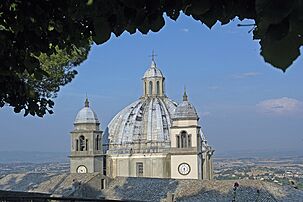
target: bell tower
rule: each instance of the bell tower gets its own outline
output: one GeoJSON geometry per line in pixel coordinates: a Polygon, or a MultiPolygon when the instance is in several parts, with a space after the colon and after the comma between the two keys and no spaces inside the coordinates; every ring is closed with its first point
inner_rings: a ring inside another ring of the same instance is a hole
{"type": "Polygon", "coordinates": [[[102,132],[100,128],[100,123],[95,113],[89,106],[89,102],[87,97],[85,101],[85,106],[79,111],[76,117],[74,124],[74,128],[71,134],[71,143],[70,164],[70,173],[88,173],[101,172],[103,175],[103,161],[102,138],[102,132]]]}
{"type": "Polygon", "coordinates": [[[201,127],[199,125],[199,118],[195,109],[193,105],[188,101],[188,96],[184,90],[183,101],[177,107],[172,118],[172,124],[170,132],[171,144],[171,178],[182,179],[211,179],[212,175],[209,173],[212,173],[211,156],[204,154],[206,152],[202,150],[203,143],[201,127]],[[205,167],[205,163],[210,164],[205,167]]]}

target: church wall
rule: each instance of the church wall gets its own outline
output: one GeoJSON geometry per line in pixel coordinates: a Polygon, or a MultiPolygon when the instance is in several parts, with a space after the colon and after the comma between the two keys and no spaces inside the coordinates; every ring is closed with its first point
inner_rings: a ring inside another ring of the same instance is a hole
{"type": "Polygon", "coordinates": [[[74,124],[75,128],[75,131],[79,130],[82,131],[80,130],[86,131],[84,130],[89,131],[98,131],[99,129],[99,124],[91,123],[76,123],[78,124],[74,124]]]}
{"type": "Polygon", "coordinates": [[[212,179],[213,177],[213,171],[212,158],[213,157],[209,156],[206,152],[203,157],[204,158],[203,161],[202,169],[203,173],[203,179],[212,179]]]}
{"type": "Polygon", "coordinates": [[[94,172],[93,167],[94,169],[94,163],[93,158],[86,158],[76,157],[72,157],[70,161],[70,172],[73,173],[77,173],[77,168],[81,165],[85,166],[87,168],[87,172],[90,173],[94,172]]]}
{"type": "Polygon", "coordinates": [[[137,163],[143,163],[143,177],[166,178],[170,177],[170,158],[168,158],[166,154],[136,154],[131,156],[112,156],[108,157],[108,165],[107,169],[110,169],[111,177],[121,176],[126,177],[137,177],[137,163]]]}
{"type": "Polygon", "coordinates": [[[196,120],[174,120],[173,125],[174,126],[183,127],[192,126],[196,126],[198,125],[198,121],[196,120]]]}
{"type": "Polygon", "coordinates": [[[199,179],[198,164],[198,156],[196,155],[185,155],[187,156],[181,155],[172,155],[171,158],[171,178],[178,179],[199,179]],[[178,168],[181,163],[188,163],[186,164],[190,165],[190,172],[186,175],[181,175],[179,172],[178,168]]]}
{"type": "Polygon", "coordinates": [[[94,169],[93,167],[94,171],[95,172],[101,172],[99,173],[103,174],[103,158],[102,156],[100,157],[95,157],[94,160],[94,169]]]}

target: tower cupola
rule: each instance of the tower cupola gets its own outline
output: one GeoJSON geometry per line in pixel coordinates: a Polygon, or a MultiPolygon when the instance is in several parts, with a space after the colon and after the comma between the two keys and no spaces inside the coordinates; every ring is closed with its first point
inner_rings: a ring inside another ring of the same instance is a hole
{"type": "Polygon", "coordinates": [[[195,108],[188,100],[188,96],[187,95],[186,90],[184,90],[183,99],[183,101],[179,104],[175,110],[173,117],[173,119],[186,120],[199,120],[199,118],[195,108]]]}

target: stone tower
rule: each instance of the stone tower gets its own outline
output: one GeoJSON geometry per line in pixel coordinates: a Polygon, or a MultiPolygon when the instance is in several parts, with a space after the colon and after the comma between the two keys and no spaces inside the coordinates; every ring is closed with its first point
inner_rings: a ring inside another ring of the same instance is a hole
{"type": "Polygon", "coordinates": [[[193,105],[188,101],[188,96],[184,90],[183,101],[177,107],[174,113],[172,120],[172,124],[170,132],[171,144],[171,178],[182,179],[212,179],[212,166],[211,157],[213,150],[208,146],[202,133],[201,128],[199,125],[199,118],[197,113],[193,105]]]}
{"type": "Polygon", "coordinates": [[[74,124],[74,129],[71,133],[71,150],[70,157],[70,173],[89,173],[98,172],[103,173],[103,161],[102,138],[102,132],[99,127],[100,123],[95,113],[89,106],[89,102],[87,97],[85,101],[85,106],[79,111],[76,117],[74,124]]]}

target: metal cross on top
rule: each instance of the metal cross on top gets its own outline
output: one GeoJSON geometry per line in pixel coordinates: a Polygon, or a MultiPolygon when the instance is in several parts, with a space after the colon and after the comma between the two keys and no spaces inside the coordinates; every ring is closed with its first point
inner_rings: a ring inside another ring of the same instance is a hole
{"type": "Polygon", "coordinates": [[[154,52],[154,50],[152,50],[152,55],[150,55],[148,56],[152,58],[152,61],[154,61],[155,56],[157,56],[154,52]]]}

